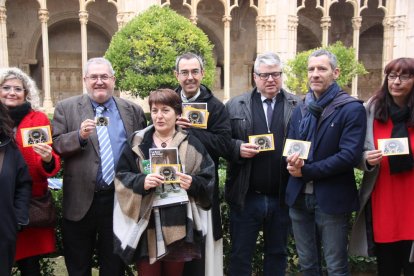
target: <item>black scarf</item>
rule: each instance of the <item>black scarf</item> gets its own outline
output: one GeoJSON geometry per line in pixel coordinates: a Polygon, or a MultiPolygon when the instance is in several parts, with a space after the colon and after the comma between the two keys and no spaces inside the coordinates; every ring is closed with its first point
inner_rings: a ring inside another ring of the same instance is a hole
{"type": "Polygon", "coordinates": [[[9,115],[13,121],[14,125],[12,126],[17,127],[23,119],[31,110],[31,106],[30,102],[26,102],[16,107],[8,107],[9,113],[9,115]]]}
{"type": "Polygon", "coordinates": [[[410,139],[406,123],[409,116],[409,110],[408,106],[401,108],[394,104],[389,105],[389,111],[391,119],[393,123],[393,127],[392,131],[391,138],[403,138],[407,137],[408,141],[409,153],[408,155],[401,155],[389,156],[388,159],[391,174],[394,174],[411,170],[413,166],[413,159],[411,150],[410,139]]]}
{"type": "MultiPolygon", "coordinates": [[[[299,134],[301,140],[309,141],[313,141],[316,131],[317,133],[318,123],[319,119],[325,107],[329,105],[338,94],[341,90],[337,83],[333,82],[323,94],[317,99],[315,98],[314,93],[310,88],[309,92],[305,95],[305,101],[306,111],[307,111],[303,117],[299,126],[299,134]]],[[[313,144],[311,144],[311,149],[309,153],[308,160],[312,162],[313,156],[313,144]]]]}
{"type": "Polygon", "coordinates": [[[311,90],[306,94],[305,99],[305,105],[307,111],[303,117],[299,127],[299,132],[301,140],[311,141],[317,128],[317,124],[318,120],[321,115],[324,108],[329,105],[339,92],[341,90],[335,81],[328,88],[318,99],[315,99],[314,92],[311,90]]]}

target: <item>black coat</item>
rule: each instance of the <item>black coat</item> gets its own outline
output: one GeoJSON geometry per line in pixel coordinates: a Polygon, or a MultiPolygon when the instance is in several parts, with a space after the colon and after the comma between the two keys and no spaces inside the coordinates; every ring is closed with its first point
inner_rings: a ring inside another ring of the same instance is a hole
{"type": "MultiPolygon", "coordinates": [[[[223,103],[213,95],[213,93],[206,86],[200,85],[200,96],[194,101],[198,103],[207,103],[207,107],[209,114],[207,125],[207,129],[193,128],[187,129],[191,135],[195,136],[200,140],[215,163],[215,174],[216,180],[213,195],[212,217],[213,221],[213,235],[215,240],[222,238],[222,228],[220,212],[219,189],[219,180],[218,173],[219,157],[226,157],[231,139],[231,132],[230,121],[228,117],[223,103]]],[[[177,93],[181,94],[181,86],[176,89],[177,93]]]]}
{"type": "Polygon", "coordinates": [[[31,195],[31,189],[32,181],[26,164],[19,150],[9,138],[2,136],[0,139],[0,151],[4,152],[4,157],[2,169],[0,171],[0,184],[1,188],[0,197],[0,259],[0,275],[10,275],[14,259],[17,231],[19,226],[27,225],[29,220],[28,216],[29,202],[31,195]]]}

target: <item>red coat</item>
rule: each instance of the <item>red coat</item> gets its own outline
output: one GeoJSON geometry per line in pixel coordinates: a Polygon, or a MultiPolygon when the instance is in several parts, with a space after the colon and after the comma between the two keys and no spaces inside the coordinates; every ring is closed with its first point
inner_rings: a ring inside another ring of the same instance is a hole
{"type": "MultiPolygon", "coordinates": [[[[21,131],[22,128],[50,125],[49,119],[47,117],[44,113],[37,111],[30,111],[23,119],[20,123],[16,131],[16,142],[27,164],[33,181],[32,190],[32,196],[41,196],[46,192],[48,187],[47,178],[55,175],[60,170],[60,157],[54,152],[52,152],[54,158],[55,166],[54,170],[50,173],[46,172],[43,167],[41,157],[33,151],[32,147],[23,147],[21,131]]],[[[15,259],[18,260],[32,256],[54,252],[56,247],[55,232],[55,228],[26,228],[18,234],[15,259]]]]}

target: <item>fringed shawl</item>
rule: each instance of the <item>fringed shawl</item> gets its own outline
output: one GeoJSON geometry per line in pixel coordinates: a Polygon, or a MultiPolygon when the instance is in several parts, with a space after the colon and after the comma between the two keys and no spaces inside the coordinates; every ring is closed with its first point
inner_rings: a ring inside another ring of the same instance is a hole
{"type": "MultiPolygon", "coordinates": [[[[155,195],[153,191],[145,195],[136,192],[133,183],[137,179],[130,177],[123,177],[118,174],[115,180],[115,195],[113,224],[115,237],[115,252],[128,264],[133,262],[139,241],[144,238],[143,234],[146,232],[149,259],[151,264],[157,261],[168,253],[167,246],[177,241],[184,240],[190,243],[197,243],[197,237],[203,237],[206,233],[206,216],[199,216],[203,211],[194,197],[189,196],[189,203],[179,206],[163,208],[161,217],[159,208],[151,208],[155,195]],[[153,215],[155,227],[151,227],[150,219],[153,215]],[[182,220],[184,211],[187,219],[182,220]],[[164,220],[169,220],[165,225],[164,220]]],[[[197,146],[192,145],[189,141],[187,132],[178,131],[171,143],[170,147],[178,147],[180,162],[185,165],[185,172],[193,176],[193,186],[197,175],[202,177],[204,184],[209,187],[200,191],[211,191],[214,184],[214,165],[209,156],[203,156],[204,152],[200,152],[197,146]]],[[[135,134],[131,143],[132,150],[136,155],[137,172],[130,172],[138,174],[143,171],[142,162],[144,156],[139,147],[146,132],[153,130],[151,126],[135,134]]],[[[204,210],[211,206],[206,206],[204,201],[204,210]]],[[[211,192],[207,197],[211,199],[211,192]]]]}

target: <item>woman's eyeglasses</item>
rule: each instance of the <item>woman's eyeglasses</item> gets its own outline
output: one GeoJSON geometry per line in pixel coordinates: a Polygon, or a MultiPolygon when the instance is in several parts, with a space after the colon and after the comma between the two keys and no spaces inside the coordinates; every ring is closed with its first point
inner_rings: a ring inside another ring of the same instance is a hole
{"type": "Polygon", "coordinates": [[[412,78],[412,75],[408,74],[399,74],[391,73],[387,75],[387,79],[390,81],[395,81],[398,77],[400,81],[401,82],[405,82],[412,78]]]}
{"type": "Polygon", "coordinates": [[[21,93],[25,91],[26,90],[22,87],[17,86],[13,86],[3,85],[5,86],[1,86],[2,91],[7,92],[15,91],[13,92],[17,93],[21,93]]]}

